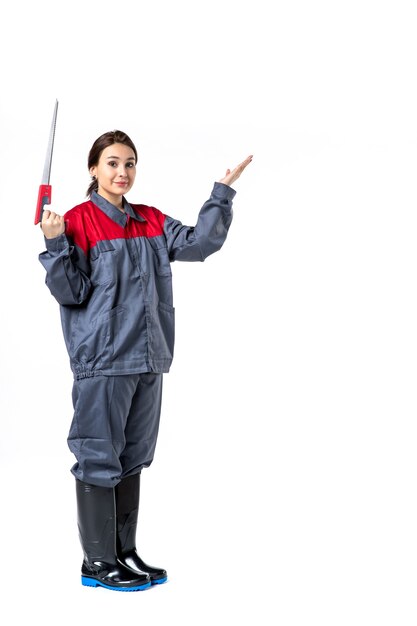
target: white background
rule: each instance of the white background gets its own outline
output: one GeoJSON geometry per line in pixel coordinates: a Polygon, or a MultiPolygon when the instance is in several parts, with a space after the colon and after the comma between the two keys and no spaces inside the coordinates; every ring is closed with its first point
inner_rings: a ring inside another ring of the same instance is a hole
{"type": "Polygon", "coordinates": [[[29,623],[56,624],[117,623],[203,625],[244,623],[281,626],[414,625],[417,619],[416,394],[416,172],[417,158],[416,19],[411,1],[219,1],[87,2],[81,3],[15,2],[3,7],[1,44],[1,277],[1,440],[1,612],[7,624],[29,623]],[[169,583],[135,595],[83,588],[80,583],[81,550],[76,527],[75,494],[66,439],[72,414],[70,370],[61,333],[58,306],[44,284],[44,271],[37,259],[44,241],[33,220],[54,103],[58,97],[59,111],[51,179],[54,209],[61,213],[82,201],[89,182],[86,162],[91,143],[102,133],[119,127],[130,135],[139,150],[138,176],[128,200],[150,204],[191,225],[216,180],[252,152],[255,159],[235,185],[234,221],[224,248],[204,263],[173,265],[177,331],[176,357],[170,374],[166,376],[160,437],[154,464],[143,475],[139,542],[143,559],[168,568],[169,583]]]}

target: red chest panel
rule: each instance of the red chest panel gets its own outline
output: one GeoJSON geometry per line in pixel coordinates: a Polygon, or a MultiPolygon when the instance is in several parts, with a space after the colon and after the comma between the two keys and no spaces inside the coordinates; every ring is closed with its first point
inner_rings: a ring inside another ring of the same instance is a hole
{"type": "Polygon", "coordinates": [[[131,205],[136,214],[140,215],[146,221],[139,221],[128,216],[126,226],[122,226],[109,217],[90,200],[73,208],[65,214],[66,232],[71,238],[73,242],[87,254],[89,249],[95,246],[98,241],[142,237],[152,238],[163,234],[165,215],[155,208],[144,205],[131,205]]]}

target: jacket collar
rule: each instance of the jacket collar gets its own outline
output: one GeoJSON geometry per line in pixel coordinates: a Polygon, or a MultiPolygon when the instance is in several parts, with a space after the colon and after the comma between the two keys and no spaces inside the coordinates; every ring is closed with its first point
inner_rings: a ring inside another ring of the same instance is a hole
{"type": "Polygon", "coordinates": [[[96,192],[92,191],[90,200],[112,220],[124,228],[126,225],[129,217],[140,222],[146,222],[144,218],[134,211],[130,204],[129,204],[123,196],[123,204],[124,212],[120,211],[119,209],[96,192]]]}

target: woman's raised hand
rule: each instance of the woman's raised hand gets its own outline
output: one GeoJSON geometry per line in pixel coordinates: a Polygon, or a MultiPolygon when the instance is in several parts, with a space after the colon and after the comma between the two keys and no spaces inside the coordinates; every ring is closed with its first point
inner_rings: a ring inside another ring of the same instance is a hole
{"type": "Polygon", "coordinates": [[[218,181],[229,186],[238,179],[248,164],[252,161],[253,155],[249,155],[245,160],[232,170],[227,169],[224,177],[218,181]]]}

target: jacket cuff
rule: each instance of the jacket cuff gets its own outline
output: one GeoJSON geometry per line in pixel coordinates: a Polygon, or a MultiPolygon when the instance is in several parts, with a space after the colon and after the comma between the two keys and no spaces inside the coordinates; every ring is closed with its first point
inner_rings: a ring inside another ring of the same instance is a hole
{"type": "Polygon", "coordinates": [[[51,239],[44,237],[45,243],[46,248],[48,252],[53,253],[59,253],[63,252],[68,249],[68,242],[65,233],[51,239]]]}
{"type": "Polygon", "coordinates": [[[213,196],[216,196],[216,198],[227,200],[233,200],[234,196],[236,195],[236,191],[231,187],[223,183],[219,182],[215,182],[212,193],[213,196]]]}

